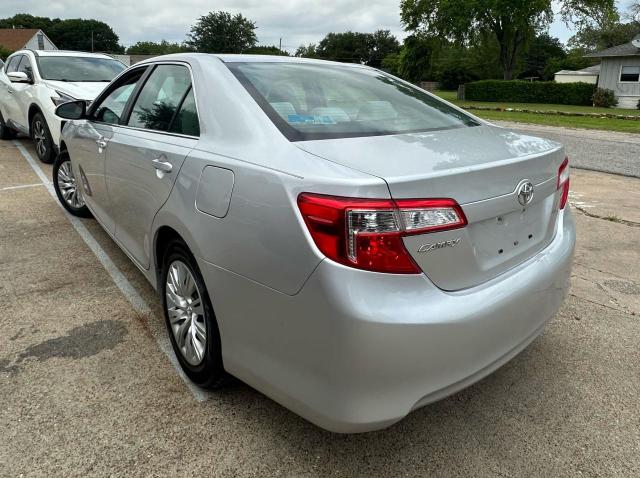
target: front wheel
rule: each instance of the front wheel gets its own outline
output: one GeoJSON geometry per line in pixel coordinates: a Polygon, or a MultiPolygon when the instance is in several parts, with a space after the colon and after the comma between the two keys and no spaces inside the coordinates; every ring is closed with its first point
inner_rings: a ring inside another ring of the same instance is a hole
{"type": "Polygon", "coordinates": [[[84,201],[80,185],[76,179],[68,153],[66,151],[62,151],[55,160],[53,168],[53,183],[56,194],[60,202],[67,211],[73,215],[79,217],[91,217],[91,214],[84,201]]]}
{"type": "Polygon", "coordinates": [[[174,351],[186,375],[195,383],[204,388],[217,388],[224,383],[227,376],[223,368],[219,330],[204,282],[195,260],[183,241],[174,241],[167,248],[163,263],[161,287],[166,324],[174,351]]]}
{"type": "Polygon", "coordinates": [[[54,146],[52,137],[48,126],[44,117],[41,113],[36,113],[32,119],[31,128],[32,136],[38,157],[43,163],[51,163],[55,160],[54,151],[54,146]]]}

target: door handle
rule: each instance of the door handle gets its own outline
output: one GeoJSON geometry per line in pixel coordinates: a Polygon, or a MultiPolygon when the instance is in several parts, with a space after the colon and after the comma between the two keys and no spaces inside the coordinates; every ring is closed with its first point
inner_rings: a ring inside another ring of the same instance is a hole
{"type": "Polygon", "coordinates": [[[102,137],[98,139],[97,138],[96,142],[99,152],[103,152],[101,151],[106,148],[108,144],[108,141],[102,137]]]}
{"type": "Polygon", "coordinates": [[[13,94],[14,92],[15,91],[10,88],[8,88],[7,91],[9,94],[13,94]]]}
{"type": "Polygon", "coordinates": [[[167,159],[163,156],[160,157],[152,160],[152,163],[155,169],[164,173],[168,173],[172,171],[173,167],[171,163],[167,161],[163,161],[163,159],[167,159]]]}

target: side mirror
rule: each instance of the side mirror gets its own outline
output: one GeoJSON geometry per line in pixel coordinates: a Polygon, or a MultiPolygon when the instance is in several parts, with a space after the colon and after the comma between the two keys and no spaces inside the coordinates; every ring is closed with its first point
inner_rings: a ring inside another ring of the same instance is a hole
{"type": "Polygon", "coordinates": [[[78,101],[73,101],[62,104],[56,108],[55,113],[58,117],[69,120],[78,120],[86,118],[87,103],[83,100],[76,100],[78,101]]]}
{"type": "Polygon", "coordinates": [[[22,72],[11,72],[7,74],[7,76],[12,83],[32,83],[31,79],[26,73],[22,72]]]}

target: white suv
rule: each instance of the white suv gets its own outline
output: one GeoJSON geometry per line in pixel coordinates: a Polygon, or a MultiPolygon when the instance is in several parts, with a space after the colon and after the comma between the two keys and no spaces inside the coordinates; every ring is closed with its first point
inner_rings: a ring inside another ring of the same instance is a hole
{"type": "Polygon", "coordinates": [[[37,154],[40,160],[46,163],[52,162],[58,150],[60,134],[64,122],[55,115],[55,108],[65,102],[77,100],[93,100],[113,78],[126,68],[124,64],[107,55],[81,52],[21,50],[8,57],[0,75],[0,139],[11,139],[19,132],[30,136],[35,142],[37,154]]]}

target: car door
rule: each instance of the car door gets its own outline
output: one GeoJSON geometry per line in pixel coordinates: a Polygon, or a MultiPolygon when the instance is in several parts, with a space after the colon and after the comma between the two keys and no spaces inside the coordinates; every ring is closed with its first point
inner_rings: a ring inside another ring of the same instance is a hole
{"type": "MultiPolygon", "coordinates": [[[[24,130],[26,125],[18,120],[18,106],[16,93],[20,89],[15,87],[20,84],[11,82],[9,78],[5,76],[3,79],[3,95],[2,100],[3,116],[5,121],[20,127],[24,130]]],[[[15,55],[9,59],[5,67],[5,74],[18,71],[18,68],[24,55],[15,55]]]]}
{"type": "Polygon", "coordinates": [[[150,232],[154,217],[168,197],[185,158],[198,142],[199,130],[190,70],[186,64],[165,63],[154,66],[129,109],[126,125],[115,127],[108,145],[106,175],[107,187],[115,220],[115,238],[142,267],[148,268],[150,261],[150,232]]]}
{"type": "Polygon", "coordinates": [[[115,222],[107,189],[105,176],[107,147],[114,134],[114,126],[120,123],[128,103],[146,71],[147,67],[141,67],[129,71],[123,75],[105,90],[89,109],[87,121],[79,123],[77,133],[73,135],[74,140],[67,145],[77,176],[81,181],[84,199],[93,214],[101,223],[105,229],[113,235],[115,231],[115,222]]]}
{"type": "Polygon", "coordinates": [[[33,103],[34,89],[34,71],[32,62],[28,55],[23,55],[16,71],[24,73],[31,79],[31,83],[13,83],[14,95],[13,93],[14,102],[13,106],[15,109],[12,113],[12,119],[27,130],[29,128],[28,113],[29,106],[33,103]]]}

